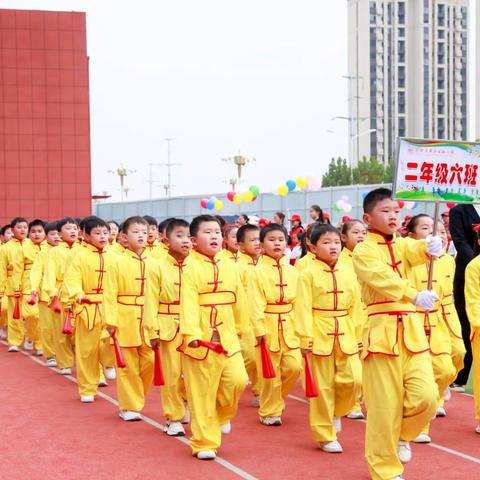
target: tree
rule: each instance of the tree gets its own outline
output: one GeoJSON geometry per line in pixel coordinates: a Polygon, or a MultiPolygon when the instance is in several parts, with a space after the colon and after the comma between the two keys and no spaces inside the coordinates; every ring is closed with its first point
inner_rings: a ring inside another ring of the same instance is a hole
{"type": "Polygon", "coordinates": [[[394,162],[391,158],[388,163],[385,167],[385,171],[383,183],[391,183],[393,182],[394,172],[394,162]]]}
{"type": "Polygon", "coordinates": [[[348,165],[347,160],[340,157],[336,159],[332,158],[327,173],[323,175],[322,180],[322,187],[329,187],[347,185],[352,185],[352,168],[348,165]]]}

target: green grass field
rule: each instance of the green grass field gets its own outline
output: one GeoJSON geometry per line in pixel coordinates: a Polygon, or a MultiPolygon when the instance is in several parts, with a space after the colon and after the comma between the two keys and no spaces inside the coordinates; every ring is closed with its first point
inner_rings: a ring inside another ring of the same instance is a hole
{"type": "Polygon", "coordinates": [[[457,202],[474,202],[474,197],[467,195],[452,192],[448,192],[440,195],[436,193],[430,192],[420,191],[408,191],[396,192],[396,198],[404,200],[413,201],[443,201],[456,203],[457,202]]]}

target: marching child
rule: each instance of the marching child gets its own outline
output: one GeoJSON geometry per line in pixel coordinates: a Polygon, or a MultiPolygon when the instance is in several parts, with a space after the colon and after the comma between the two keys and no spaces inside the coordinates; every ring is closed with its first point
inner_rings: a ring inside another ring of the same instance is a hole
{"type": "MultiPolygon", "coordinates": [[[[3,340],[7,339],[7,329],[8,317],[7,313],[8,307],[8,298],[0,289],[0,339],[3,340]]],[[[6,243],[10,240],[13,235],[12,230],[10,225],[5,225],[0,228],[0,285],[1,283],[1,265],[3,265],[2,252],[6,243]]]]}
{"type": "Polygon", "coordinates": [[[315,257],[314,250],[310,240],[310,237],[314,226],[320,222],[314,222],[308,226],[306,231],[302,238],[301,244],[302,250],[302,257],[295,262],[295,266],[300,273],[304,268],[308,266],[315,257]]]}
{"type": "Polygon", "coordinates": [[[150,258],[162,258],[166,253],[163,242],[161,242],[159,238],[160,234],[156,219],[153,216],[146,215],[142,217],[148,224],[148,235],[146,247],[147,253],[150,258]]]}
{"type": "MultiPolygon", "coordinates": [[[[283,261],[288,235],[285,227],[277,224],[270,224],[262,229],[260,233],[260,240],[263,251],[262,261],[256,268],[249,290],[250,308],[250,318],[258,344],[263,341],[270,352],[271,359],[276,375],[273,379],[260,378],[260,399],[259,418],[261,423],[267,426],[278,426],[282,424],[281,416],[285,406],[285,398],[294,387],[301,370],[301,357],[299,341],[294,329],[294,308],[297,289],[298,271],[292,266],[283,261]]],[[[257,371],[262,373],[260,346],[257,346],[257,371]]]]}
{"type": "Polygon", "coordinates": [[[169,249],[166,257],[148,265],[147,274],[148,279],[145,295],[144,327],[150,332],[150,342],[153,350],[159,348],[165,378],[165,384],[161,389],[161,394],[163,413],[167,421],[166,434],[170,436],[181,436],[186,435],[182,423],[187,415],[184,400],[185,390],[182,369],[181,353],[177,350],[183,341],[179,332],[180,300],[183,270],[187,264],[187,259],[191,246],[189,224],[183,219],[173,219],[166,228],[166,239],[169,249]]]}
{"type": "Polygon", "coordinates": [[[344,450],[337,440],[337,435],[341,430],[341,417],[349,412],[359,395],[361,382],[361,368],[358,352],[358,343],[357,339],[358,325],[363,323],[363,311],[358,283],[352,280],[353,272],[351,268],[339,260],[341,249],[341,240],[339,231],[331,225],[317,224],[312,230],[311,241],[316,257],[310,266],[304,269],[300,275],[297,294],[295,313],[296,332],[300,339],[303,354],[311,357],[313,374],[319,389],[319,396],[310,400],[310,424],[313,437],[323,451],[330,453],[340,453],[344,450]]]}
{"type": "Polygon", "coordinates": [[[219,254],[220,256],[233,262],[233,263],[237,263],[239,256],[239,247],[237,239],[237,234],[239,227],[235,225],[230,225],[225,228],[224,233],[224,247],[219,254]]]}

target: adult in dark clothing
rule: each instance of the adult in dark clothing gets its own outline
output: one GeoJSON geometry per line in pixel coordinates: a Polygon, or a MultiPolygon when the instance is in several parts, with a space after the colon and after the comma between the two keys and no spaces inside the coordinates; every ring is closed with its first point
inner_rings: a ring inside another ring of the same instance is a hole
{"type": "Polygon", "coordinates": [[[465,306],[464,284],[465,280],[465,270],[473,255],[473,251],[476,240],[476,234],[474,230],[474,226],[480,223],[480,216],[477,210],[473,205],[467,204],[459,204],[451,209],[449,214],[450,222],[450,233],[456,249],[457,250],[455,275],[454,280],[454,302],[460,321],[462,329],[462,334],[466,350],[464,362],[464,368],[459,372],[454,385],[456,389],[461,391],[463,386],[467,384],[472,362],[472,354],[470,340],[470,324],[466,313],[465,306]]]}

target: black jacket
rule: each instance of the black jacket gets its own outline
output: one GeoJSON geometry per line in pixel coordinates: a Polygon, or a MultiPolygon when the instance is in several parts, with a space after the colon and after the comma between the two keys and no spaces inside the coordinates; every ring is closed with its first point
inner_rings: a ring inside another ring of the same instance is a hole
{"type": "Polygon", "coordinates": [[[473,229],[473,224],[480,224],[480,217],[474,207],[469,204],[459,204],[451,209],[449,213],[449,219],[450,233],[456,249],[457,250],[456,263],[455,280],[464,279],[465,268],[473,256],[473,249],[476,242],[476,233],[473,229]]]}

